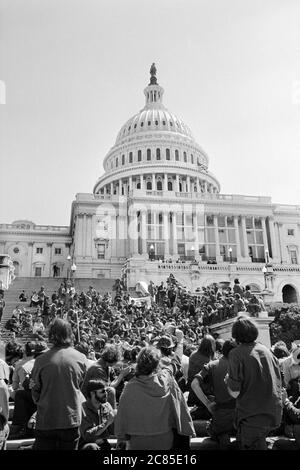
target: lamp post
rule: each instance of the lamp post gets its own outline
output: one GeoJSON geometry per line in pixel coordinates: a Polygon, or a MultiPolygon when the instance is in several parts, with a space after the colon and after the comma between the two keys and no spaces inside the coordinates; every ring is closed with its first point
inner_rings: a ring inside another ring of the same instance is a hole
{"type": "Polygon", "coordinates": [[[149,248],[149,257],[151,261],[153,261],[155,256],[155,249],[154,244],[151,244],[149,248]]]}
{"type": "Polygon", "coordinates": [[[73,261],[73,263],[71,267],[71,278],[74,279],[75,277],[75,275],[77,267],[75,263],[73,261]]]}
{"type": "Polygon", "coordinates": [[[267,289],[267,270],[266,266],[263,266],[262,271],[264,276],[265,290],[267,289]]]}
{"type": "Polygon", "coordinates": [[[195,247],[193,246],[191,247],[192,255],[193,260],[191,261],[195,261],[195,247]]]}
{"type": "Polygon", "coordinates": [[[71,276],[70,268],[71,264],[71,257],[70,253],[67,257],[68,264],[67,273],[67,278],[68,280],[71,276]]]}
{"type": "Polygon", "coordinates": [[[232,247],[229,247],[228,252],[229,252],[230,264],[232,264],[232,247]]]}
{"type": "Polygon", "coordinates": [[[265,251],[265,261],[268,265],[269,261],[269,252],[267,248],[265,251]]]}

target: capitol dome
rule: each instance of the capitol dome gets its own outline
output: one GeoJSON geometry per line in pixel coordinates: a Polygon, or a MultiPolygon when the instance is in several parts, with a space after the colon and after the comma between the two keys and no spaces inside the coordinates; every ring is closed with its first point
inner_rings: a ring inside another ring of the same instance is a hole
{"type": "MultiPolygon", "coordinates": [[[[208,171],[209,158],[195,140],[189,127],[178,117],[167,109],[163,103],[164,90],[157,82],[155,63],[150,68],[150,82],[144,91],[146,101],[143,109],[132,117],[123,125],[118,134],[114,145],[105,157],[103,163],[105,174],[99,178],[94,188],[94,194],[112,193],[125,195],[124,191],[120,189],[121,184],[120,179],[124,180],[140,175],[140,179],[147,180],[151,168],[151,174],[155,174],[155,180],[162,175],[169,175],[165,178],[185,180],[187,174],[193,181],[193,191],[204,193],[219,193],[220,189],[219,181],[208,171]],[[118,185],[119,191],[115,188],[118,185]]],[[[185,186],[180,183],[180,187],[185,186]]]]}

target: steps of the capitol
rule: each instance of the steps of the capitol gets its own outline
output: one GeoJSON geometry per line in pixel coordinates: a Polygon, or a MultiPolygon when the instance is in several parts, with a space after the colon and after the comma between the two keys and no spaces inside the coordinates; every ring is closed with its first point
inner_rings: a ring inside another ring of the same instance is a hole
{"type": "MultiPolygon", "coordinates": [[[[60,285],[64,280],[64,278],[29,278],[19,277],[14,280],[9,289],[5,293],[5,306],[0,325],[3,328],[12,315],[14,309],[19,305],[28,309],[30,304],[29,301],[33,291],[39,291],[42,285],[43,287],[44,285],[46,294],[51,298],[52,294],[57,291],[60,285]],[[19,296],[24,289],[29,302],[19,302],[19,296]]],[[[80,293],[83,291],[87,291],[90,285],[97,290],[96,291],[103,295],[108,292],[112,292],[115,279],[91,278],[78,278],[74,280],[76,292],[80,293]]]]}

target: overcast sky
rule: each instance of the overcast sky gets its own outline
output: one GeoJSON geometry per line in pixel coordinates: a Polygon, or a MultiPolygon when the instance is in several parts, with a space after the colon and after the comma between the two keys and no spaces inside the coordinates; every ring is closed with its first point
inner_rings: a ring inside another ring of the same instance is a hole
{"type": "Polygon", "coordinates": [[[275,203],[300,205],[300,0],[44,0],[0,0],[0,78],[6,84],[6,104],[0,104],[0,152],[1,157],[0,222],[8,223],[18,219],[27,219],[42,224],[69,225],[72,200],[78,192],[91,192],[98,177],[103,174],[102,160],[113,145],[122,125],[144,106],[143,88],[149,83],[149,69],[152,62],[156,62],[158,82],[165,89],[164,104],[190,127],[195,138],[210,157],[209,169],[219,179],[222,194],[270,195],[275,203]]]}

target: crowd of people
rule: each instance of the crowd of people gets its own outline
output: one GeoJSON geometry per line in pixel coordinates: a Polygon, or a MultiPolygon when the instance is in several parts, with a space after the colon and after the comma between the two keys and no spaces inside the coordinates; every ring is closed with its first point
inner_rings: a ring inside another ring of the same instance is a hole
{"type": "Polygon", "coordinates": [[[92,286],[85,292],[77,293],[71,281],[64,281],[50,297],[43,286],[31,295],[29,311],[19,306],[28,299],[24,291],[19,298],[20,303],[6,325],[13,335],[5,346],[5,356],[0,361],[0,442],[4,448],[7,438],[35,437],[34,449],[76,449],[109,450],[108,436],[117,436],[119,449],[146,450],[188,449],[190,438],[198,433],[197,422],[202,419],[207,425],[207,433],[221,449],[230,448],[232,435],[241,449],[266,449],[266,436],[273,432],[283,432],[296,438],[296,445],[300,445],[300,389],[300,346],[295,343],[289,352],[284,343],[275,344],[271,350],[257,342],[258,332],[254,319],[264,307],[261,299],[252,293],[248,286],[243,290],[237,278],[232,288],[221,289],[215,284],[193,294],[176,282],[173,275],[156,287],[152,281],[148,287],[151,303],[135,302],[119,280],[115,283],[114,292],[101,295],[92,286]],[[232,331],[232,339],[224,341],[211,334],[210,325],[235,316],[232,331]],[[25,331],[33,336],[23,347],[17,340],[25,331]],[[8,401],[14,402],[12,425],[8,427],[8,401]]]}

